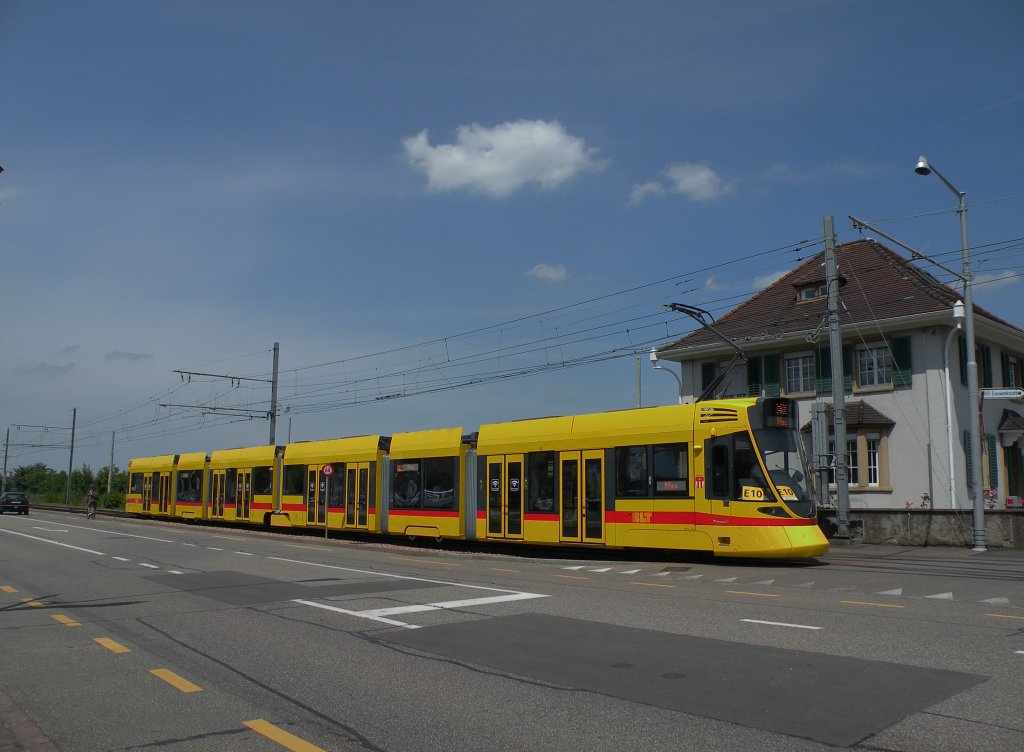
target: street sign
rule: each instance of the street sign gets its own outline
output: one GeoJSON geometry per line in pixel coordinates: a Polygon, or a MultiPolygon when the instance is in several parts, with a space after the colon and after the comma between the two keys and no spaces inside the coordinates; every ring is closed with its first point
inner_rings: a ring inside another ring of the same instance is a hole
{"type": "Polygon", "coordinates": [[[1020,399],[1024,398],[1024,389],[1016,388],[1008,389],[985,389],[981,390],[984,399],[1020,399]]]}
{"type": "Polygon", "coordinates": [[[325,476],[330,477],[334,472],[333,466],[329,464],[324,464],[321,469],[321,473],[325,476]]]}

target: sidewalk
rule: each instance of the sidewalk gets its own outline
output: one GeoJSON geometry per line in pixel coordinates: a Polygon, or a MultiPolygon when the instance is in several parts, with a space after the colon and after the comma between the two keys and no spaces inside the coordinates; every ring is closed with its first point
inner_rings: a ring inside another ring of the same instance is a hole
{"type": "Polygon", "coordinates": [[[35,725],[10,699],[6,694],[0,691],[0,752],[59,752],[58,748],[49,741],[35,725]]]}
{"type": "Polygon", "coordinates": [[[950,546],[942,545],[916,546],[887,543],[866,543],[858,539],[853,540],[831,539],[830,550],[822,559],[851,557],[879,559],[924,558],[969,561],[979,563],[987,561],[991,562],[1024,563],[1024,548],[992,547],[977,553],[967,546],[950,546]]]}

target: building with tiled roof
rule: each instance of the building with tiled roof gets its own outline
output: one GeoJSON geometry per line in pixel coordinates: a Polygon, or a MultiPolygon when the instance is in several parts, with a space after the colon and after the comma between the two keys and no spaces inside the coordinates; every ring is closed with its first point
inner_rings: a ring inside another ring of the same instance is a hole
{"type": "MultiPolygon", "coordinates": [[[[968,474],[979,464],[986,493],[999,506],[1016,504],[1024,494],[1024,462],[1020,439],[1024,433],[1024,400],[983,400],[982,463],[970,463],[964,338],[953,308],[962,296],[910,261],[874,240],[859,240],[836,247],[839,274],[840,324],[847,435],[839,444],[846,447],[852,509],[902,509],[924,505],[938,509],[970,509],[968,474]]],[[[719,318],[715,328],[744,351],[745,357],[718,386],[715,396],[791,396],[800,402],[804,424],[808,422],[813,401],[826,402],[831,435],[831,361],[828,341],[826,268],[821,252],[719,318]]],[[[1024,330],[975,305],[975,335],[980,389],[1024,387],[1024,330]]],[[[735,351],[711,331],[702,328],[658,349],[658,358],[681,363],[681,399],[693,402],[726,366],[735,351]]]]}

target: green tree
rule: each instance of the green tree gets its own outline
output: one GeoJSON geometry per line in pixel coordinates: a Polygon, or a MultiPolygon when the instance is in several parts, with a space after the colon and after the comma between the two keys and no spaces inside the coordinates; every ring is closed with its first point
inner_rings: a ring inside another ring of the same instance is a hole
{"type": "Polygon", "coordinates": [[[10,473],[7,483],[8,490],[20,491],[32,495],[46,493],[52,489],[56,480],[54,472],[43,463],[33,463],[35,464],[21,466],[15,469],[10,473]]]}

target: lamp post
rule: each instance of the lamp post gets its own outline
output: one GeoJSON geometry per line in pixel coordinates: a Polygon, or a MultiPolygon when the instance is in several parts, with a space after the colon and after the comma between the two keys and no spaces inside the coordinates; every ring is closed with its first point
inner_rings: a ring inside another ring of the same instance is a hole
{"type": "Polygon", "coordinates": [[[966,359],[971,465],[970,491],[973,498],[973,551],[986,551],[986,531],[984,517],[984,498],[982,492],[982,473],[978,374],[975,347],[974,314],[972,287],[972,275],[970,268],[966,215],[967,209],[966,194],[957,189],[921,154],[915,168],[915,173],[926,176],[934,173],[951,192],[959,198],[958,212],[960,225],[965,314],[964,325],[966,345],[966,359]]]}
{"type": "Polygon", "coordinates": [[[667,368],[659,364],[659,360],[656,347],[651,347],[649,358],[653,369],[662,370],[673,376],[677,382],[678,386],[677,397],[678,404],[682,404],[682,385],[680,376],[676,374],[673,370],[667,368]]]}

